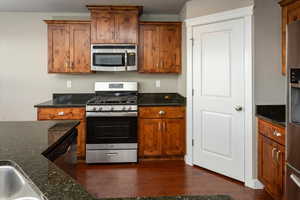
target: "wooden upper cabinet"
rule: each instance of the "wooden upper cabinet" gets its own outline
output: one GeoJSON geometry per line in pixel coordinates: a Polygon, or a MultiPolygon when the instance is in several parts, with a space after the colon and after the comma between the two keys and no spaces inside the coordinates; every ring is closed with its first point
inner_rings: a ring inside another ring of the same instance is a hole
{"type": "Polygon", "coordinates": [[[285,76],[287,67],[286,61],[287,55],[286,57],[287,45],[287,25],[297,20],[300,20],[300,1],[298,0],[283,0],[278,3],[281,5],[282,9],[282,24],[281,29],[282,35],[281,39],[282,53],[282,74],[284,74],[285,76]]]}
{"type": "Polygon", "coordinates": [[[50,73],[54,73],[67,72],[70,60],[69,55],[70,44],[69,29],[67,24],[49,24],[48,27],[48,72],[50,73]]]}
{"type": "Polygon", "coordinates": [[[44,21],[48,24],[48,73],[91,73],[90,66],[90,21],[69,21],[49,20],[44,21]]]}
{"type": "Polygon", "coordinates": [[[90,24],[70,24],[70,72],[77,73],[82,73],[91,72],[90,61],[91,63],[90,54],[90,24]]]}
{"type": "Polygon", "coordinates": [[[137,6],[87,6],[91,12],[92,21],[91,32],[91,42],[100,44],[107,43],[118,43],[122,44],[123,43],[134,44],[138,43],[138,18],[141,11],[141,7],[137,6]]]}
{"type": "Polygon", "coordinates": [[[104,12],[92,12],[91,17],[92,17],[91,30],[91,37],[92,43],[113,43],[115,38],[115,32],[114,28],[115,24],[112,13],[103,11],[104,12]]]}
{"type": "Polygon", "coordinates": [[[160,56],[160,62],[161,72],[174,73],[179,73],[181,70],[181,26],[175,25],[163,25],[159,27],[159,42],[160,46],[159,50],[160,56]]]}
{"type": "Polygon", "coordinates": [[[115,17],[115,43],[124,43],[133,44],[138,43],[138,12],[130,12],[126,13],[120,12],[122,13],[116,13],[114,17],[115,17]]]}
{"type": "Polygon", "coordinates": [[[142,72],[158,72],[159,70],[159,27],[156,25],[141,25],[140,28],[140,40],[139,45],[140,43],[139,50],[139,71],[142,72]]]}
{"type": "Polygon", "coordinates": [[[140,55],[139,68],[139,72],[150,73],[181,73],[181,22],[140,22],[140,37],[139,41],[140,46],[139,57],[140,55]]]}

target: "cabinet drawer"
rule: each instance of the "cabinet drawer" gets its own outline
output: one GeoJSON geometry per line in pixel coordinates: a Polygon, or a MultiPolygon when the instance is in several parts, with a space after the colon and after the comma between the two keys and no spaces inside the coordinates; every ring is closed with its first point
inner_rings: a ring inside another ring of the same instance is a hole
{"type": "Polygon", "coordinates": [[[83,119],[85,116],[85,109],[83,108],[38,108],[38,120],[74,120],[83,119]]]}
{"type": "Polygon", "coordinates": [[[184,118],[185,116],[185,109],[184,107],[168,106],[163,106],[159,107],[140,107],[139,110],[139,117],[142,118],[184,118]]]}
{"type": "Polygon", "coordinates": [[[285,129],[281,127],[275,125],[269,122],[259,119],[258,122],[258,127],[259,133],[267,137],[272,139],[282,145],[285,145],[285,129]]]}

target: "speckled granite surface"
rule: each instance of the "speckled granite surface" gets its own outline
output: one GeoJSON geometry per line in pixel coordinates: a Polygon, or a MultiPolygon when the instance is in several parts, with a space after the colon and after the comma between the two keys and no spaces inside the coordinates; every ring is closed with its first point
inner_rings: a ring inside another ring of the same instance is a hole
{"type": "Polygon", "coordinates": [[[58,122],[52,121],[37,122],[0,122],[0,160],[11,160],[17,163],[41,191],[49,200],[93,200],[94,198],[86,192],[84,188],[68,175],[41,154],[43,152],[57,142],[62,137],[70,132],[75,127],[79,124],[79,121],[58,122]],[[55,137],[51,137],[50,135],[55,135],[55,137]]]}
{"type": "Polygon", "coordinates": [[[256,116],[260,118],[270,122],[278,125],[284,127],[286,126],[286,116],[285,109],[286,109],[285,105],[256,105],[256,116]]]}
{"type": "MultiPolygon", "coordinates": [[[[39,108],[47,107],[51,108],[72,107],[85,107],[87,101],[95,96],[94,95],[93,93],[79,93],[77,94],[53,94],[53,99],[33,106],[39,108]]],[[[176,93],[140,93],[139,96],[138,105],[141,106],[184,106],[186,105],[186,101],[184,97],[176,93]]]]}
{"type": "MultiPolygon", "coordinates": [[[[97,199],[92,196],[79,184],[72,178],[41,154],[42,153],[55,145],[64,137],[71,133],[71,130],[79,124],[79,121],[36,121],[34,122],[0,122],[0,160],[10,160],[14,162],[20,167],[39,189],[48,200],[93,200],[97,199]]],[[[219,195],[215,196],[189,196],[167,197],[151,197],[107,199],[108,200],[234,200],[228,196],[219,195]]],[[[99,186],[99,190],[101,190],[101,186],[99,186]]]]}
{"type": "Polygon", "coordinates": [[[184,106],[186,105],[186,101],[184,97],[176,93],[140,93],[139,96],[139,100],[138,105],[141,106],[184,106]]]}

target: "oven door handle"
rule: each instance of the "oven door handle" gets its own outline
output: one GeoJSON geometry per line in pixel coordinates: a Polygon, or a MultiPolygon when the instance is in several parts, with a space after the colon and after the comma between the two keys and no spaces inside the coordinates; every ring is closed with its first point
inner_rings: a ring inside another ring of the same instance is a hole
{"type": "Polygon", "coordinates": [[[291,174],[290,177],[295,184],[300,188],[300,178],[298,178],[295,174],[291,174]]]}
{"type": "Polygon", "coordinates": [[[137,117],[138,115],[138,113],[136,112],[86,112],[86,117],[137,117]]]}

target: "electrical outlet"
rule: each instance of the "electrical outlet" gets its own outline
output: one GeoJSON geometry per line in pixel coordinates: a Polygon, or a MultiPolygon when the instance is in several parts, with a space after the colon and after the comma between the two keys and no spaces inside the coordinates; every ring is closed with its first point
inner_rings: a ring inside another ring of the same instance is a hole
{"type": "Polygon", "coordinates": [[[72,81],[71,80],[67,80],[67,88],[72,88],[72,81]]]}
{"type": "Polygon", "coordinates": [[[157,88],[160,88],[161,84],[160,80],[156,80],[155,84],[157,88]]]}

